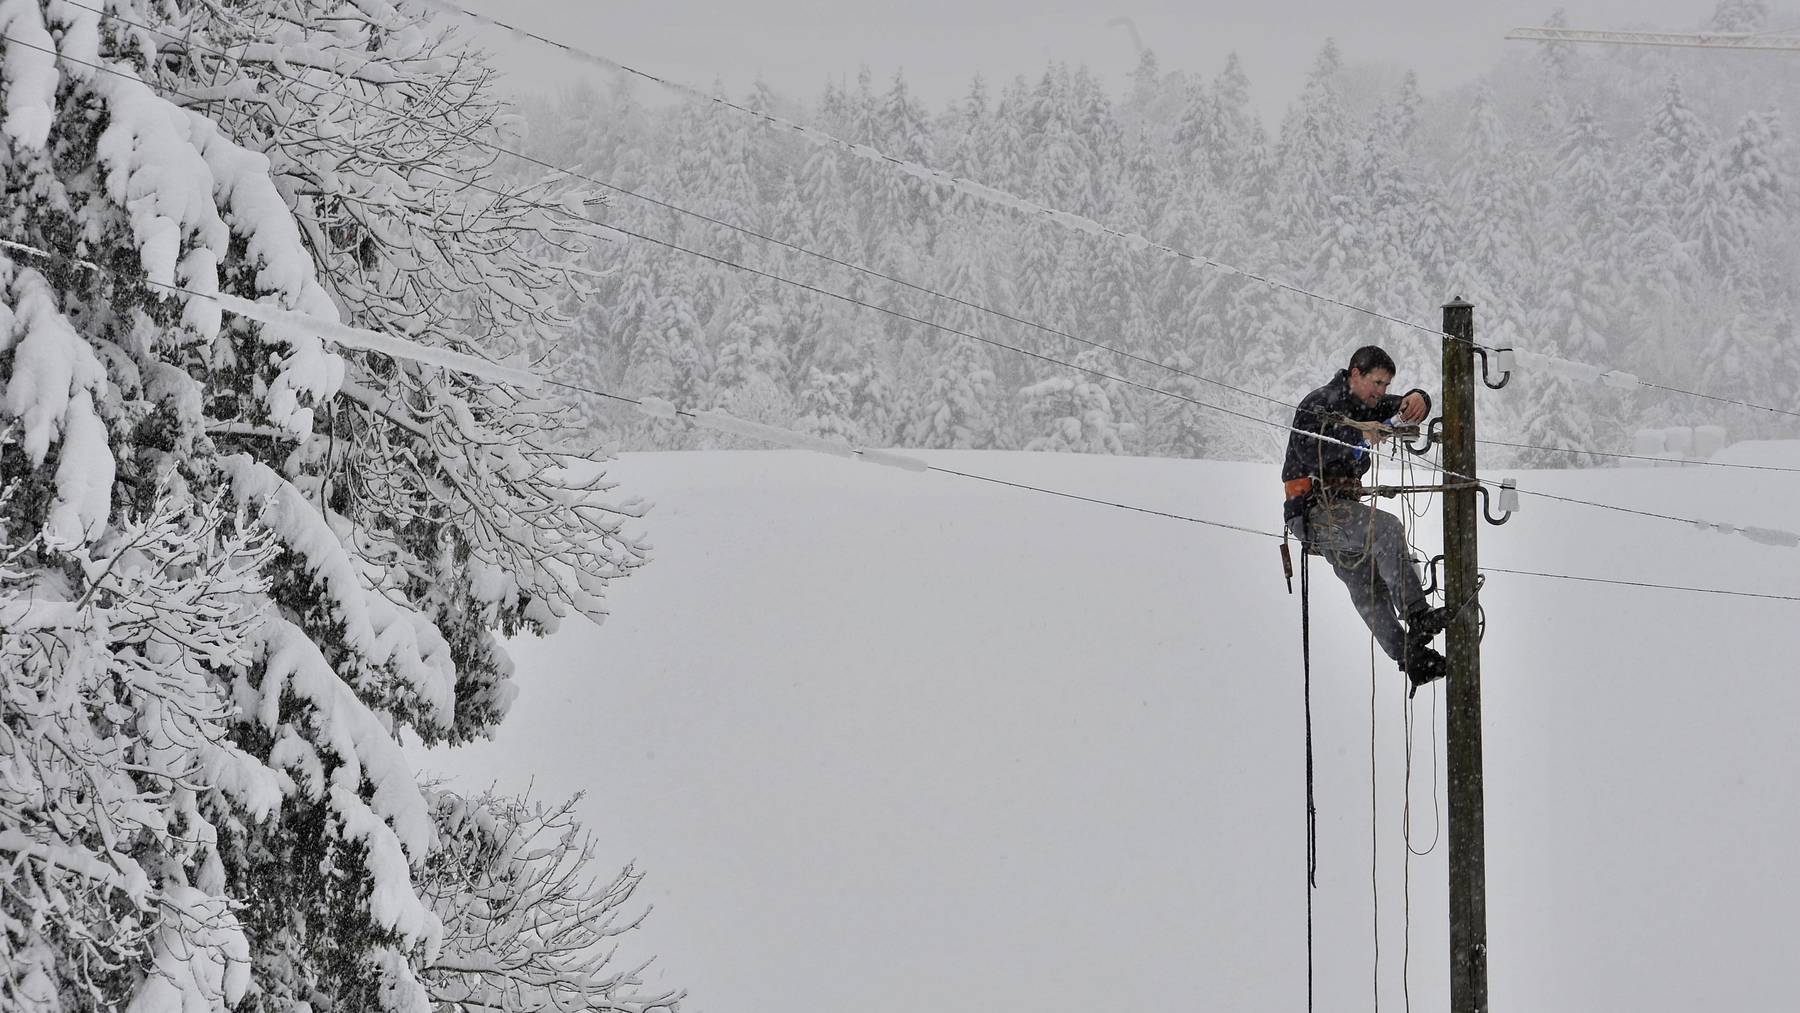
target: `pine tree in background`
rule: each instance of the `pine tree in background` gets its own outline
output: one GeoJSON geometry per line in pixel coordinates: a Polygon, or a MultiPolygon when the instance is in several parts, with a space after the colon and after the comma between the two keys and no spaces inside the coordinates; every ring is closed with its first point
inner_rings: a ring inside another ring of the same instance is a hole
{"type": "Polygon", "coordinates": [[[1284,118],[1274,156],[1273,210],[1284,236],[1297,240],[1296,261],[1307,259],[1313,239],[1325,231],[1332,216],[1331,197],[1340,193],[1348,164],[1347,123],[1338,94],[1342,64],[1340,50],[1329,40],[1317,55],[1300,98],[1284,118]]]}
{"type": "Polygon", "coordinates": [[[1795,195],[1791,154],[1783,152],[1786,144],[1781,134],[1779,114],[1771,111],[1752,111],[1744,117],[1728,144],[1723,158],[1722,175],[1729,181],[1731,199],[1745,216],[1765,222],[1779,215],[1795,195]]]}
{"type": "Polygon", "coordinates": [[[1769,7],[1765,0],[1721,0],[1708,23],[1709,29],[1720,32],[1756,32],[1766,28],[1769,15],[1769,7]]]}
{"type": "Polygon", "coordinates": [[[1684,283],[1696,270],[1694,245],[1681,231],[1683,217],[1692,206],[1711,141],[1707,129],[1689,107],[1679,78],[1671,75],[1634,148],[1631,161],[1626,231],[1630,243],[1629,254],[1642,269],[1639,295],[1664,302],[1679,298],[1684,283]]]}
{"type": "MultiPolygon", "coordinates": [[[[959,334],[938,334],[938,352],[925,364],[920,408],[907,419],[903,440],[908,446],[965,449],[995,446],[999,421],[999,385],[991,363],[993,353],[991,346],[959,334]]],[[[942,269],[932,287],[976,306],[994,303],[992,267],[984,258],[976,211],[968,211],[938,241],[942,269]]],[[[939,307],[933,318],[956,331],[984,336],[1000,324],[997,319],[965,305],[952,304],[939,307]]]]}
{"type": "Polygon", "coordinates": [[[1022,448],[1027,451],[1115,454],[1124,452],[1120,425],[1103,387],[1091,380],[1056,374],[1021,390],[1023,430],[1028,437],[1022,448]]]}

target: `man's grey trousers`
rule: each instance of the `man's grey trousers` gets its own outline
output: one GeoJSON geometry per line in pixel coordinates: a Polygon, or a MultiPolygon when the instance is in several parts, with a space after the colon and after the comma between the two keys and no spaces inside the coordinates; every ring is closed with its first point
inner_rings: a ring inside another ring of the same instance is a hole
{"type": "Polygon", "coordinates": [[[1289,533],[1302,540],[1307,550],[1329,561],[1347,588],[1353,603],[1384,652],[1397,663],[1402,659],[1406,636],[1399,617],[1409,617],[1430,607],[1406,540],[1404,525],[1398,517],[1359,500],[1314,498],[1307,516],[1291,518],[1287,523],[1289,533]]]}

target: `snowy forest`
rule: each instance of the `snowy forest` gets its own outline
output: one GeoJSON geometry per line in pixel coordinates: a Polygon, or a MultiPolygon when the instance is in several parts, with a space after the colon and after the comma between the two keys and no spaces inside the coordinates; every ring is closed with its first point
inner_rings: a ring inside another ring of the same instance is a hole
{"type": "MultiPolygon", "coordinates": [[[[1360,64],[1328,41],[1318,52],[1302,95],[1271,132],[1258,120],[1243,67],[1176,68],[1149,49],[1118,91],[1081,68],[1051,63],[1036,80],[971,81],[962,100],[931,110],[914,97],[904,76],[829,83],[807,102],[761,89],[723,98],[1157,242],[1431,328],[1455,295],[1476,303],[1477,339],[1768,405],[1794,405],[1800,390],[1794,311],[1800,292],[1800,202],[1790,125],[1800,92],[1782,54],[1730,54],[1525,43],[1475,85],[1427,98],[1406,68],[1360,64]]],[[[1435,389],[1440,350],[1431,334],[980,201],[715,104],[678,102],[622,76],[541,100],[529,110],[533,154],[606,183],[599,219],[639,235],[593,253],[594,291],[563,306],[579,322],[568,349],[588,384],[877,446],[1016,449],[1262,460],[1278,455],[1281,430],[1157,395],[1122,379],[1286,425],[1283,407],[1205,382],[1210,379],[1291,405],[1370,341],[1396,354],[1402,385],[1435,389]],[[942,325],[937,329],[695,256],[695,252],[942,325]],[[1085,374],[991,344],[1012,345],[1092,371],[1085,374]]],[[[1602,462],[1575,450],[1628,451],[1637,428],[1716,423],[1735,440],[1783,432],[1779,415],[1581,380],[1579,368],[1519,376],[1504,394],[1483,399],[1483,436],[1539,448],[1484,451],[1491,463],[1561,468],[1602,462]]],[[[735,446],[734,438],[602,408],[595,423],[602,438],[630,449],[735,446]]],[[[1766,3],[1731,0],[1695,17],[1716,31],[1775,28],[1766,3]]]]}

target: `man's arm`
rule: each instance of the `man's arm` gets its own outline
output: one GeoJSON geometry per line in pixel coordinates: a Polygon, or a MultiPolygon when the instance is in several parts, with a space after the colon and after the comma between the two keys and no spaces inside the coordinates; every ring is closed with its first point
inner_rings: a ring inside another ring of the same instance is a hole
{"type": "Polygon", "coordinates": [[[1429,394],[1422,389],[1415,388],[1405,393],[1398,395],[1390,394],[1379,399],[1373,410],[1373,420],[1383,421],[1399,415],[1401,422],[1409,425],[1418,423],[1430,414],[1432,403],[1429,394]]]}

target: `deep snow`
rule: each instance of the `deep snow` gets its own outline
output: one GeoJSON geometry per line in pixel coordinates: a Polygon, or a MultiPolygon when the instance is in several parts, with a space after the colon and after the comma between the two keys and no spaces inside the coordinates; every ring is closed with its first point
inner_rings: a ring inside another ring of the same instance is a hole
{"type": "MultiPolygon", "coordinates": [[[[605,628],[572,624],[549,642],[515,642],[520,698],[494,743],[429,756],[427,766],[554,797],[585,790],[582,808],[608,862],[640,861],[655,911],[626,954],[658,953],[653,982],[690,988],[690,1008],[708,1013],[910,1013],[918,1009],[1297,1010],[1305,1006],[1304,782],[1298,598],[1285,593],[1274,540],[969,482],[775,451],[627,455],[611,474],[650,499],[655,563],[615,587],[605,628]]],[[[1492,574],[1483,598],[1489,623],[1483,652],[1491,1007],[1552,1013],[1786,1009],[1799,882],[1792,867],[1800,783],[1800,688],[1793,677],[1799,604],[1492,574]]],[[[1372,1006],[1370,643],[1342,590],[1319,568],[1314,631],[1320,863],[1316,896],[1319,1009],[1372,1006]]],[[[1800,553],[1692,528],[1526,496],[1519,517],[1482,531],[1482,561],[1493,566],[1800,595],[1800,553]]],[[[1280,507],[1273,466],[992,452],[920,452],[928,462],[1278,532],[1280,507]]],[[[1692,468],[1518,473],[1523,487],[1715,521],[1792,528],[1800,474],[1692,468]]],[[[1383,659],[1375,665],[1382,1005],[1402,1008],[1404,679],[1383,659]]],[[[1420,1010],[1445,1006],[1445,850],[1411,860],[1411,997],[1420,1010]]],[[[1418,695],[1412,819],[1421,850],[1434,831],[1431,719],[1443,720],[1436,692],[1418,695]]],[[[1800,467],[1800,443],[1731,447],[1720,460],[1800,467]]],[[[1422,548],[1437,551],[1436,515],[1419,522],[1422,548]]]]}

